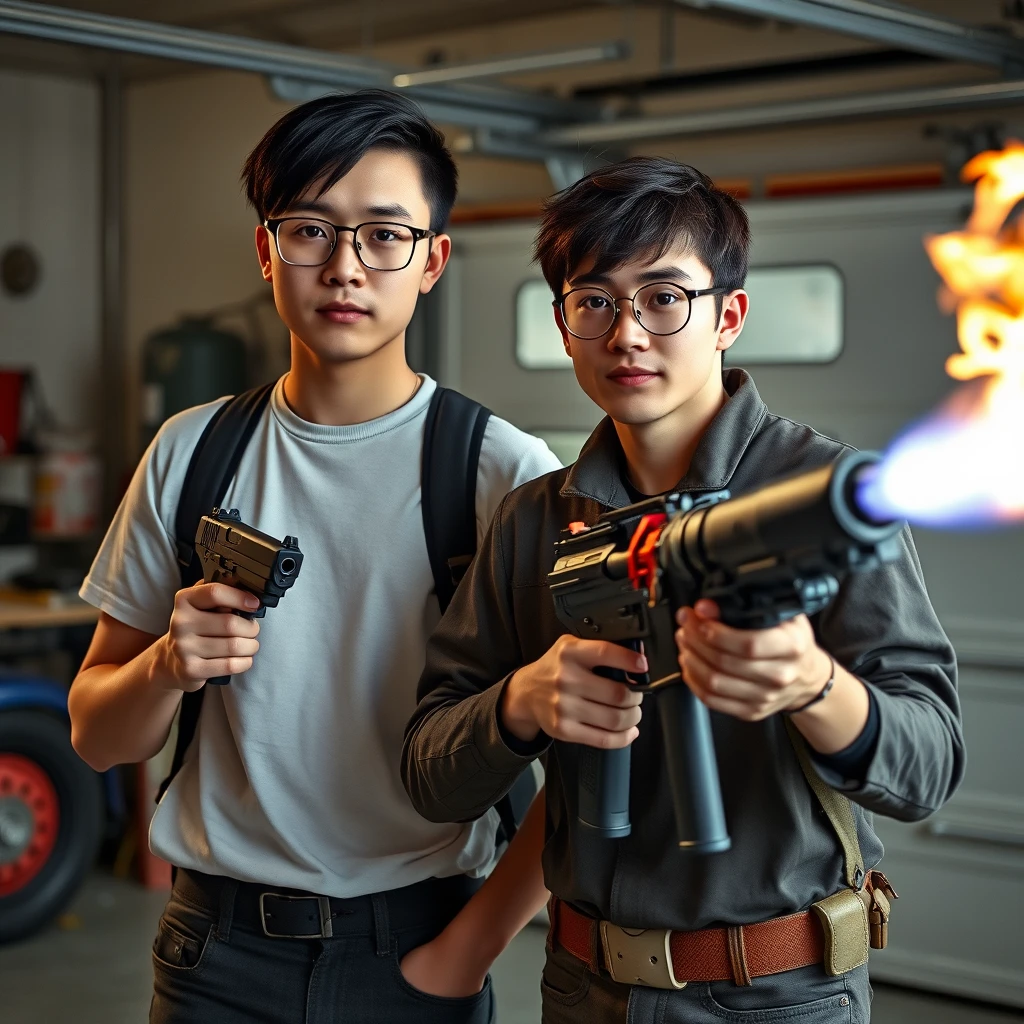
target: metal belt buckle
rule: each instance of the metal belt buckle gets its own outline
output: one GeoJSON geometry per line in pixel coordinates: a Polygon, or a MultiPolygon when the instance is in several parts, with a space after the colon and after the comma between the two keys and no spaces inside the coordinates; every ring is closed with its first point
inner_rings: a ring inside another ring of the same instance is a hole
{"type": "Polygon", "coordinates": [[[265,935],[269,937],[300,939],[331,938],[333,933],[330,902],[327,896],[305,897],[287,895],[270,892],[261,892],[259,898],[260,921],[265,935]],[[267,919],[264,900],[268,896],[282,901],[295,902],[315,900],[318,905],[320,933],[290,934],[268,930],[267,919]]]}
{"type": "Polygon", "coordinates": [[[600,925],[601,940],[607,968],[614,981],[628,985],[639,984],[658,989],[676,990],[684,988],[688,982],[676,980],[671,953],[669,930],[623,928],[602,920],[600,925]]]}

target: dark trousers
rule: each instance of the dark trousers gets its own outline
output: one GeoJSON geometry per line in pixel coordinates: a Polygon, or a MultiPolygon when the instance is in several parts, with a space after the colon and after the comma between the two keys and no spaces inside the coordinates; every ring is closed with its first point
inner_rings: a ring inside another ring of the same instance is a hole
{"type": "Polygon", "coordinates": [[[288,892],[179,870],[153,946],[155,982],[150,1024],[390,1024],[489,1024],[494,1018],[494,1001],[489,977],[480,994],[465,998],[442,998],[423,993],[406,982],[399,968],[400,959],[411,949],[435,938],[468,900],[479,884],[465,877],[433,879],[390,892],[331,902],[333,936],[325,939],[270,938],[263,933],[259,909],[259,891],[288,892]]]}
{"type": "Polygon", "coordinates": [[[866,965],[832,978],[821,966],[815,965],[755,979],[750,986],[736,986],[732,981],[691,983],[677,992],[616,983],[606,974],[596,975],[563,948],[549,948],[541,983],[542,1001],[542,1024],[730,1024],[869,1024],[871,992],[866,965]]]}

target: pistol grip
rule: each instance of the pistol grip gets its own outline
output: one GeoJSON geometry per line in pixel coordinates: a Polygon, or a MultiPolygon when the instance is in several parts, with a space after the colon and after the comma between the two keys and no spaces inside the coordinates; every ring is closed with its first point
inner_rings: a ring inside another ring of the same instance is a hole
{"type": "MultiPolygon", "coordinates": [[[[263,617],[266,612],[266,606],[261,604],[260,608],[254,612],[248,612],[236,610],[231,610],[233,614],[250,620],[263,617]]],[[[207,685],[228,685],[231,681],[231,676],[221,676],[211,678],[207,680],[207,685]]],[[[221,611],[228,610],[222,608],[221,611]]]]}

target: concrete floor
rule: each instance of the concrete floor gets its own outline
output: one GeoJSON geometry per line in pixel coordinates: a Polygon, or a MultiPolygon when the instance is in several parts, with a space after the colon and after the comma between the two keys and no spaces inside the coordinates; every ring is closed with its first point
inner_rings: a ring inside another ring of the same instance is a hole
{"type": "MultiPolygon", "coordinates": [[[[147,1020],[151,985],[150,947],[155,925],[166,896],[98,873],[92,876],[61,923],[22,943],[0,949],[0,1021],[9,1024],[141,1024],[147,1020]]],[[[1024,1014],[888,986],[875,985],[873,1024],[1007,1024],[1024,1021],[1024,1014]]],[[[544,958],[544,931],[536,926],[526,929],[499,960],[493,973],[501,1024],[538,1024],[540,1001],[538,982],[544,958]]]]}

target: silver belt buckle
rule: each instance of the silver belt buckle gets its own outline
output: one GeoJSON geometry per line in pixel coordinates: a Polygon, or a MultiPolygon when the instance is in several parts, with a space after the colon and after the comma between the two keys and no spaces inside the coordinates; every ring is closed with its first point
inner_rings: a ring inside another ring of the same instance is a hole
{"type": "Polygon", "coordinates": [[[331,938],[333,934],[332,922],[329,898],[325,896],[311,897],[300,897],[270,892],[262,892],[259,896],[259,902],[260,920],[264,933],[267,937],[292,939],[304,939],[331,938]],[[281,900],[293,902],[303,900],[316,899],[318,906],[320,926],[320,934],[306,934],[296,935],[270,931],[267,926],[267,915],[265,910],[264,899],[268,896],[281,900]]]}
{"type": "Polygon", "coordinates": [[[684,988],[688,982],[676,980],[671,954],[669,930],[623,928],[605,921],[600,921],[600,933],[606,966],[612,978],[617,982],[630,985],[638,984],[658,989],[677,990],[684,988]]]}

